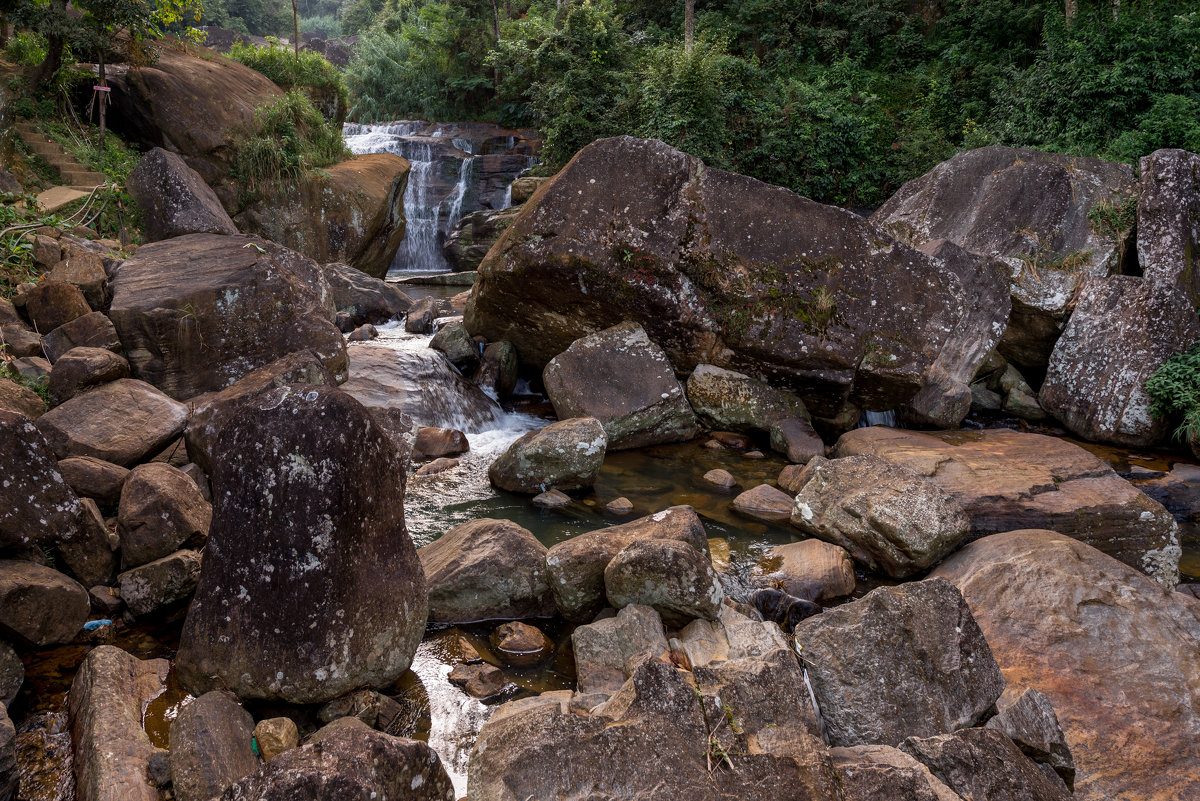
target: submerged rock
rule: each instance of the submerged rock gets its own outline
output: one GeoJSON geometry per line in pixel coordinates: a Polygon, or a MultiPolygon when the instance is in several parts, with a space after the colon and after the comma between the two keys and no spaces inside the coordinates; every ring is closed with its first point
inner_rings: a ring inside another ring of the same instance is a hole
{"type": "Polygon", "coordinates": [[[521,436],[489,467],[489,478],[494,486],[512,492],[535,494],[551,489],[568,490],[592,486],[603,463],[607,442],[603,427],[595,418],[584,417],[564,420],[521,436]]]}
{"type": "Polygon", "coordinates": [[[695,416],[666,356],[637,323],[626,322],[575,341],[567,349],[550,360],[543,372],[543,383],[559,419],[590,417],[597,419],[604,428],[609,451],[690,440],[698,432],[695,416]]]}
{"type": "Polygon", "coordinates": [[[245,399],[223,430],[213,455],[213,520],[198,589],[184,625],[176,666],[181,684],[194,694],[221,682],[244,698],[281,699],[295,704],[327,701],[359,687],[387,686],[407,670],[424,630],[429,609],[424,574],[404,526],[403,506],[406,472],[391,441],[355,399],[335,388],[300,385],[269,389],[245,399]]]}

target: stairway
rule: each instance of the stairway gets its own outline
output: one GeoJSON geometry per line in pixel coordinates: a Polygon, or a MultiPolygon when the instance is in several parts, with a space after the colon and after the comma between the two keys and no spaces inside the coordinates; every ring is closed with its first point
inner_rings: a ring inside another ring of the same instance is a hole
{"type": "Polygon", "coordinates": [[[59,172],[61,184],[68,187],[89,190],[106,182],[106,177],[81,164],[59,144],[37,130],[35,126],[27,122],[16,122],[13,127],[34,153],[46,161],[59,172]]]}

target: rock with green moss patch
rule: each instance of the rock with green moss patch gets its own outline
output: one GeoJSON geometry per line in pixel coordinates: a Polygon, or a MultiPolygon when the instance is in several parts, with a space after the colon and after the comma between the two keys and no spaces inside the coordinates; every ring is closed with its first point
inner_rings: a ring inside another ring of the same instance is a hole
{"type": "Polygon", "coordinates": [[[703,422],[713,429],[740,431],[769,431],[777,421],[795,417],[809,419],[802,400],[794,393],[779,389],[744,374],[701,363],[687,380],[687,397],[692,407],[703,422]]]}
{"type": "Polygon", "coordinates": [[[603,427],[595,418],[585,417],[564,420],[526,434],[515,441],[489,468],[489,479],[494,486],[512,492],[536,495],[551,489],[568,490],[591,486],[595,482],[603,462],[607,441],[603,427]]]}

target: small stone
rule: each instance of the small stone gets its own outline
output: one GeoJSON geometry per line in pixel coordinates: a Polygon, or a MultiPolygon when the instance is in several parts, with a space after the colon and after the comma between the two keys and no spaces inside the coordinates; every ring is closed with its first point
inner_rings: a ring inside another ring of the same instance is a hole
{"type": "Polygon", "coordinates": [[[765,454],[759,450],[752,450],[744,453],[742,458],[757,460],[765,458],[765,454]]]}
{"type": "Polygon", "coordinates": [[[422,427],[418,429],[413,447],[412,458],[416,460],[429,458],[452,457],[468,452],[470,448],[469,441],[464,433],[454,429],[435,427],[422,427]]]}
{"type": "Polygon", "coordinates": [[[378,338],[378,332],[375,326],[369,323],[361,326],[353,330],[348,337],[348,341],[355,342],[369,341],[378,338]]]}
{"type": "Polygon", "coordinates": [[[560,508],[569,505],[571,501],[570,496],[563,492],[556,489],[553,489],[535,496],[532,500],[533,505],[543,508],[560,508]]]}
{"type": "Polygon", "coordinates": [[[738,450],[747,451],[753,449],[753,443],[749,436],[732,432],[718,431],[712,433],[712,438],[726,447],[738,450]]]}
{"type": "Polygon", "coordinates": [[[793,498],[786,493],[767,484],[761,484],[751,489],[746,491],[737,496],[733,502],[733,507],[737,512],[754,519],[770,521],[786,521],[790,519],[793,505],[793,498]]]}
{"type": "Polygon", "coordinates": [[[254,738],[258,747],[258,751],[264,762],[268,762],[280,754],[298,746],[299,736],[296,724],[289,717],[278,717],[260,720],[254,729],[254,738]]]}
{"type": "Polygon", "coordinates": [[[632,513],[634,509],[633,503],[624,497],[620,497],[606,504],[604,508],[610,512],[621,515],[626,515],[632,513]]]}
{"type": "Polygon", "coordinates": [[[730,489],[736,486],[736,480],[732,474],[725,470],[721,469],[714,469],[704,474],[703,479],[707,482],[717,487],[724,489],[730,489]]]}
{"type": "Polygon", "coordinates": [[[501,670],[491,665],[481,663],[457,665],[448,676],[450,682],[461,687],[470,695],[477,698],[488,698],[500,692],[506,684],[505,676],[501,670]]]}
{"type": "Polygon", "coordinates": [[[716,439],[710,439],[704,443],[703,447],[710,450],[723,450],[727,447],[716,439]]]}
{"type": "Polygon", "coordinates": [[[416,471],[414,475],[418,477],[435,475],[453,469],[459,465],[458,459],[444,457],[436,459],[423,466],[416,471]]]}
{"type": "Polygon", "coordinates": [[[518,622],[509,622],[498,627],[491,635],[491,644],[505,663],[517,667],[526,667],[535,665],[547,659],[554,651],[554,643],[540,630],[533,626],[518,622]]]}

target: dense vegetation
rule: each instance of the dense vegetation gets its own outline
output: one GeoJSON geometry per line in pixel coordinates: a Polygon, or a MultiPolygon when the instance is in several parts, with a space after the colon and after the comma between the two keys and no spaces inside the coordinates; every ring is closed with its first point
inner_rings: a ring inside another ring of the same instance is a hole
{"type": "Polygon", "coordinates": [[[1200,343],[1196,343],[1189,351],[1175,355],[1163,364],[1146,383],[1145,388],[1151,398],[1153,412],[1161,418],[1181,421],[1175,433],[1177,438],[1200,437],[1200,343]]]}
{"type": "Polygon", "coordinates": [[[348,72],[356,118],[485,118],[543,129],[548,158],[557,165],[594,138],[625,132],[660,138],[719,165],[832,202],[872,204],[958,149],[1001,143],[1130,161],[1162,145],[1200,149],[1200,0],[1082,1],[1069,21],[1062,3],[1013,0],[697,0],[694,48],[683,44],[684,2],[652,3],[641,0],[516,0],[495,4],[481,0],[360,0],[340,6],[341,26],[366,32],[348,72]]]}

